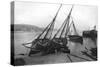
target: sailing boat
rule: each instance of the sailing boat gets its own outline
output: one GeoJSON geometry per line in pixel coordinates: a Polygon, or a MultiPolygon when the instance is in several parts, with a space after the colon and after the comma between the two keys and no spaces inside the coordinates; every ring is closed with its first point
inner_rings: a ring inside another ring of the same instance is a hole
{"type": "Polygon", "coordinates": [[[32,53],[33,54],[40,52],[44,52],[47,48],[48,44],[51,39],[52,34],[54,27],[55,21],[58,14],[62,5],[63,4],[61,4],[55,16],[51,22],[43,31],[35,40],[30,43],[32,44],[31,47],[27,47],[27,44],[31,44],[29,43],[23,44],[25,47],[30,48],[29,57],[32,53]]]}
{"type": "MultiPolygon", "coordinates": [[[[78,42],[82,44],[83,42],[83,38],[81,36],[80,37],[76,31],[77,34],[72,35],[68,35],[69,31],[70,33],[70,29],[71,25],[73,25],[75,32],[76,30],[73,20],[70,24],[71,15],[71,11],[72,13],[73,5],[67,17],[61,26],[58,30],[56,34],[54,36],[52,40],[53,46],[54,44],[56,48],[53,50],[61,51],[66,53],[70,53],[70,51],[67,45],[68,39],[68,37],[70,41],[78,42]]],[[[49,50],[51,50],[50,48],[49,50]]],[[[53,49],[53,48],[52,47],[52,49],[53,49]]]]}
{"type": "MultiPolygon", "coordinates": [[[[26,47],[31,49],[30,50],[29,56],[31,56],[31,55],[39,52],[43,52],[41,53],[44,54],[55,53],[57,51],[61,51],[67,53],[67,57],[69,58],[71,62],[73,62],[70,57],[71,56],[81,59],[85,59],[83,60],[91,61],[89,60],[84,58],[71,54],[70,55],[70,50],[68,49],[67,44],[68,39],[66,38],[70,38],[70,40],[75,37],[76,40],[76,35],[67,35],[72,32],[68,31],[70,30],[70,26],[71,24],[72,26],[73,22],[70,24],[70,19],[73,6],[71,9],[67,17],[64,21],[60,28],[59,28],[57,32],[54,36],[55,37],[51,38],[54,27],[54,24],[59,11],[62,5],[62,3],[56,14],[53,20],[52,21],[43,31],[35,40],[31,42],[32,46],[30,47],[26,47]]],[[[27,44],[31,44],[29,43],[24,44],[25,48],[27,45],[27,44]]]]}
{"type": "Polygon", "coordinates": [[[72,42],[77,42],[77,43],[83,44],[83,39],[82,36],[81,36],[78,33],[75,25],[72,16],[71,17],[72,9],[73,9],[73,5],[68,16],[68,18],[66,19],[66,22],[67,22],[66,24],[68,25],[65,27],[65,36],[63,36],[69,39],[69,41],[72,41],[72,42]],[[73,28],[73,30],[71,30],[73,28]],[[74,33],[73,32],[74,32],[74,33]],[[73,33],[73,34],[72,34],[73,33]]]}
{"type": "Polygon", "coordinates": [[[79,35],[75,26],[74,21],[72,20],[71,24],[70,24],[69,32],[70,32],[70,34],[68,34],[68,37],[69,37],[69,41],[76,42],[77,43],[83,44],[83,37],[79,35]],[[72,33],[74,33],[72,34],[72,33]],[[73,29],[72,28],[73,28],[73,29]],[[72,30],[71,29],[72,29],[72,30]]]}
{"type": "Polygon", "coordinates": [[[80,42],[81,39],[81,44],[82,42],[82,38],[80,37],[79,39],[79,36],[77,35],[68,35],[71,24],[73,24],[74,28],[75,28],[74,22],[72,20],[72,23],[70,23],[71,15],[73,7],[73,5],[67,17],[64,21],[63,23],[56,33],[53,38],[51,38],[54,27],[55,20],[62,5],[62,3],[58,10],[53,20],[52,21],[43,31],[33,42],[32,40],[32,46],[29,48],[31,49],[29,55],[40,52],[42,52],[46,54],[51,53],[55,53],[55,49],[57,51],[61,51],[65,52],[70,53],[70,50],[69,50],[67,45],[68,41],[68,37],[69,39],[69,40],[73,41],[80,42]]]}
{"type": "Polygon", "coordinates": [[[66,36],[67,36],[68,29],[69,21],[72,10],[73,6],[72,7],[67,17],[64,21],[63,23],[56,33],[52,39],[53,43],[55,46],[56,47],[55,50],[63,52],[70,53],[70,51],[67,46],[67,41],[68,41],[66,36]]]}

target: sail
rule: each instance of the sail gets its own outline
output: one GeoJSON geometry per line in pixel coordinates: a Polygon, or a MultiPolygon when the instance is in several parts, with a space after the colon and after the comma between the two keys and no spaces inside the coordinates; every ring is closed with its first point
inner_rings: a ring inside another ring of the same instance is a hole
{"type": "Polygon", "coordinates": [[[67,30],[66,31],[66,35],[71,35],[72,33],[71,27],[73,23],[71,22],[68,26],[67,30]]]}
{"type": "Polygon", "coordinates": [[[37,39],[50,39],[52,35],[52,31],[53,31],[56,18],[59,12],[62,5],[63,4],[61,4],[55,16],[51,22],[45,29],[38,37],[37,39]]]}
{"type": "Polygon", "coordinates": [[[56,33],[53,38],[62,38],[66,37],[67,34],[66,33],[69,26],[70,18],[70,16],[72,12],[73,6],[72,7],[67,17],[64,21],[63,23],[56,33]]]}
{"type": "Polygon", "coordinates": [[[73,20],[72,21],[70,25],[68,33],[69,31],[70,33],[70,35],[79,35],[77,31],[73,20]]]}
{"type": "Polygon", "coordinates": [[[70,41],[73,42],[83,44],[83,39],[81,35],[80,37],[75,26],[73,19],[72,20],[72,21],[69,28],[68,35],[70,41]]]}
{"type": "MultiPolygon", "coordinates": [[[[33,48],[35,47],[35,51],[36,50],[42,51],[46,51],[43,49],[46,49],[46,45],[47,47],[49,43],[50,42],[51,36],[53,31],[56,18],[60,9],[62,5],[63,4],[61,4],[55,16],[51,22],[45,29],[37,38],[38,39],[35,39],[32,43],[32,44],[31,48],[33,48]],[[41,39],[42,39],[42,40],[41,41],[41,39]]],[[[34,52],[34,50],[32,49],[31,49],[29,55],[33,54],[34,52]]],[[[38,51],[36,51],[37,54],[38,51]]],[[[47,49],[48,49],[49,48],[47,48],[47,49]]]]}
{"type": "MultiPolygon", "coordinates": [[[[50,24],[47,25],[47,26],[43,31],[36,39],[31,42],[32,44],[30,48],[32,49],[39,46],[40,44],[41,46],[41,47],[47,44],[47,43],[51,38],[54,27],[55,21],[57,16],[59,12],[61,7],[62,7],[62,4],[61,4],[56,14],[50,24]]],[[[24,46],[28,44],[30,43],[26,43],[24,46]]],[[[28,46],[28,48],[29,48],[29,47],[28,46]]]]}

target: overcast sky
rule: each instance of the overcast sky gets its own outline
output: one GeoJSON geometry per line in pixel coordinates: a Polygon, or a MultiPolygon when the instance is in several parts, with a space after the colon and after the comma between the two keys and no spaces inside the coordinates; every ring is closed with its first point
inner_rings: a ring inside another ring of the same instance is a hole
{"type": "MultiPolygon", "coordinates": [[[[25,2],[15,2],[15,24],[28,24],[35,25],[41,27],[45,27],[51,22],[55,15],[60,5],[61,4],[51,4],[41,3],[25,2]]],[[[72,11],[72,14],[71,14],[73,18],[75,25],[78,30],[83,30],[92,29],[94,25],[97,25],[98,15],[97,11],[98,11],[96,6],[88,6],[78,5],[74,5],[74,7],[72,11]]],[[[60,10],[56,19],[55,24],[55,28],[59,28],[65,19],[67,17],[70,10],[72,6],[73,5],[63,5],[60,10]]]]}

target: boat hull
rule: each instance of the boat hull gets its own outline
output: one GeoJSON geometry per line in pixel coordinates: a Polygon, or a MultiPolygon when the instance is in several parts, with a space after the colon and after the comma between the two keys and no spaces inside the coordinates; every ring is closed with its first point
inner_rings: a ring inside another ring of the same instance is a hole
{"type": "Polygon", "coordinates": [[[69,41],[75,42],[78,43],[83,44],[83,37],[82,36],[74,35],[68,35],[69,39],[69,41]]]}

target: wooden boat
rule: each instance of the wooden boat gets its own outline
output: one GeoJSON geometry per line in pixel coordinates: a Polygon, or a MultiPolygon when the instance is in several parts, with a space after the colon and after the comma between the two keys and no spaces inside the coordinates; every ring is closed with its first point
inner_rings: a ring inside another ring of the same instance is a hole
{"type": "Polygon", "coordinates": [[[30,43],[32,44],[31,47],[27,47],[27,44],[31,44],[29,43],[23,44],[25,47],[30,48],[29,56],[31,56],[33,54],[40,52],[44,52],[45,53],[48,49],[49,46],[50,48],[50,44],[49,44],[51,41],[52,32],[54,28],[55,21],[59,11],[62,5],[63,4],[61,4],[55,16],[51,22],[49,25],[48,23],[48,25],[38,37],[33,41],[30,43]]]}
{"type": "Polygon", "coordinates": [[[72,16],[71,17],[72,9],[73,9],[73,5],[66,19],[65,19],[64,23],[62,25],[57,32],[54,37],[54,40],[59,41],[59,42],[62,42],[63,44],[67,44],[67,42],[69,38],[69,41],[76,42],[77,43],[83,44],[83,39],[82,36],[81,36],[77,33],[77,30],[76,28],[72,16]],[[71,32],[71,29],[73,28],[73,31],[71,32]],[[73,35],[72,32],[76,32],[73,35]],[[60,36],[58,36],[60,34],[60,36]],[[66,43],[64,43],[65,41],[66,43]],[[57,38],[59,38],[57,39],[57,38]],[[58,37],[57,37],[58,36],[58,37]]]}
{"type": "MultiPolygon", "coordinates": [[[[52,21],[43,31],[35,40],[31,42],[32,46],[31,47],[27,47],[28,48],[30,48],[29,56],[34,55],[32,54],[43,53],[40,55],[44,55],[51,54],[57,52],[62,52],[67,53],[67,56],[71,62],[73,62],[70,56],[71,56],[81,59],[88,61],[91,61],[89,60],[84,58],[71,54],[70,55],[70,50],[67,45],[68,41],[68,37],[70,41],[76,42],[80,42],[80,40],[76,40],[81,38],[81,36],[77,35],[73,34],[75,35],[70,35],[68,34],[70,29],[70,25],[69,20],[70,22],[70,17],[72,10],[73,6],[71,9],[68,16],[67,17],[61,26],[58,30],[56,34],[55,34],[53,38],[51,38],[52,32],[54,28],[54,23],[58,13],[62,5],[61,4],[60,8],[59,8],[57,13],[56,14],[56,15],[52,21]],[[59,33],[60,35],[61,36],[58,35],[59,33]]],[[[25,44],[24,45],[26,48],[26,44],[30,44],[31,43],[27,43],[25,44]]]]}
{"type": "Polygon", "coordinates": [[[70,41],[82,43],[82,38],[80,36],[76,35],[68,35],[69,30],[71,25],[73,22],[72,20],[72,23],[70,23],[71,11],[72,13],[73,5],[67,17],[61,26],[58,30],[56,34],[55,34],[53,38],[51,38],[53,29],[54,29],[55,20],[62,5],[61,5],[58,10],[55,16],[52,21],[43,31],[35,40],[31,42],[32,44],[31,48],[30,46],[30,50],[29,57],[32,53],[33,54],[40,52],[43,52],[41,53],[46,54],[58,52],[61,51],[59,52],[70,53],[70,51],[67,45],[68,41],[68,37],[70,41]],[[58,35],[59,33],[60,35],[61,36],[58,35]]]}
{"type": "Polygon", "coordinates": [[[58,45],[58,44],[60,45],[56,48],[60,50],[56,50],[59,51],[66,53],[70,53],[70,51],[67,45],[68,41],[66,37],[67,35],[69,22],[70,17],[73,7],[73,5],[67,17],[64,21],[63,23],[54,36],[52,40],[57,43],[55,44],[58,45]],[[59,47],[60,47],[60,48],[59,49],[59,47]]]}
{"type": "Polygon", "coordinates": [[[82,36],[74,35],[68,35],[70,41],[78,43],[83,44],[83,37],[82,36]]]}
{"type": "MultiPolygon", "coordinates": [[[[74,32],[74,34],[71,34],[71,33],[68,35],[69,39],[69,41],[75,42],[78,43],[83,44],[83,37],[79,35],[77,31],[73,20],[72,21],[72,26],[74,30],[72,32],[74,32]]],[[[70,32],[70,30],[68,31],[70,32]]],[[[71,27],[70,26],[70,28],[71,28],[71,27]]]]}

